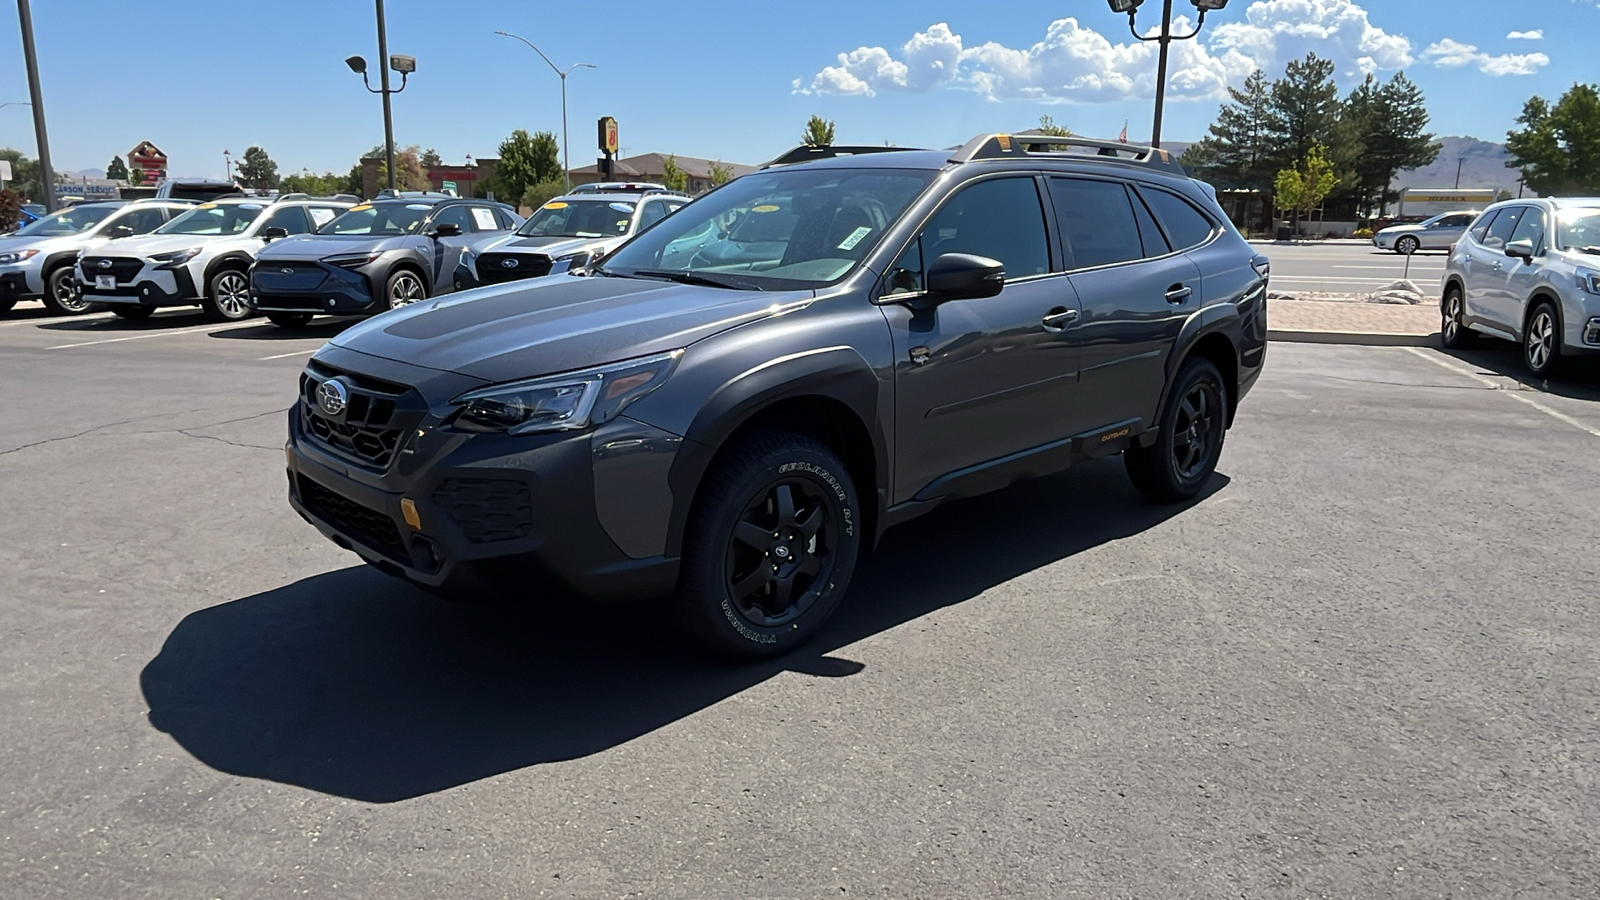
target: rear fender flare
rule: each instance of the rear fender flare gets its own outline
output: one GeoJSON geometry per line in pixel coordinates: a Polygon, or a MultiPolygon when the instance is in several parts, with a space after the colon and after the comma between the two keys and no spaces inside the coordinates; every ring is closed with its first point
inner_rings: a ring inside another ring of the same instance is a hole
{"type": "MultiPolygon", "coordinates": [[[[1231,304],[1218,304],[1197,310],[1185,323],[1168,356],[1165,367],[1165,378],[1156,412],[1157,424],[1167,405],[1171,389],[1181,366],[1189,357],[1200,340],[1212,334],[1221,334],[1227,338],[1233,350],[1236,374],[1242,368],[1239,354],[1243,341],[1243,323],[1237,307],[1231,304]]],[[[1229,386],[1228,420],[1231,425],[1237,402],[1237,384],[1229,386]]]]}

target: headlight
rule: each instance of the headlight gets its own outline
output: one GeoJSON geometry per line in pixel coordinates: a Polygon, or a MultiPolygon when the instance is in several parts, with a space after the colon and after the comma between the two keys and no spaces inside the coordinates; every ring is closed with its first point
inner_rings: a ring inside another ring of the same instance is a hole
{"type": "Polygon", "coordinates": [[[572,266],[576,266],[587,261],[591,254],[590,250],[585,250],[557,257],[553,262],[560,263],[564,262],[568,263],[572,266]]]}
{"type": "Polygon", "coordinates": [[[158,264],[158,268],[174,268],[192,259],[201,252],[202,247],[193,247],[184,250],[155,254],[150,257],[152,261],[158,264]]]}
{"type": "Polygon", "coordinates": [[[1577,272],[1578,287],[1589,294],[1600,296],[1600,272],[1580,268],[1577,272]]]}
{"type": "Polygon", "coordinates": [[[659,387],[670,375],[684,351],[679,350],[570,373],[498,385],[469,392],[451,402],[460,408],[449,423],[462,431],[519,434],[582,429],[614,419],[627,405],[659,387]]]}
{"type": "Polygon", "coordinates": [[[0,254],[0,265],[10,265],[20,263],[29,259],[38,254],[39,250],[31,249],[15,251],[0,254]]]}
{"type": "Polygon", "coordinates": [[[476,255],[471,248],[465,248],[460,258],[460,264],[465,267],[476,277],[477,270],[475,265],[476,259],[476,255]]]}
{"type": "Polygon", "coordinates": [[[322,261],[330,265],[348,268],[359,268],[372,262],[382,255],[382,251],[373,251],[364,253],[348,254],[326,257],[322,261]]]}

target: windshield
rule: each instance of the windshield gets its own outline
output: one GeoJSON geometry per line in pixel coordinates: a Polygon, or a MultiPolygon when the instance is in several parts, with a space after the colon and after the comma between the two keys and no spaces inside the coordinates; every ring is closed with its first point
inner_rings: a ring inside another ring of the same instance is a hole
{"type": "Polygon", "coordinates": [[[414,233],[433,208],[431,204],[399,203],[373,205],[367,204],[355,206],[316,230],[320,234],[349,235],[397,235],[414,233]]]}
{"type": "Polygon", "coordinates": [[[233,204],[204,204],[186,212],[155,230],[156,234],[218,235],[233,235],[243,233],[263,211],[264,205],[255,203],[233,204]]]}
{"type": "Polygon", "coordinates": [[[726,281],[729,285],[765,289],[810,288],[840,280],[870,251],[888,229],[937,174],[929,170],[831,169],[769,170],[740,178],[689,204],[622,247],[604,265],[604,273],[622,275],[656,271],[726,281]]]}
{"type": "Polygon", "coordinates": [[[635,209],[635,203],[626,201],[582,200],[553,200],[537,210],[515,233],[522,236],[557,236],[595,238],[627,235],[635,209]]]}
{"type": "Polygon", "coordinates": [[[1577,249],[1600,253],[1600,208],[1569,208],[1560,210],[1558,214],[1558,246],[1564,250],[1577,249]]]}
{"type": "Polygon", "coordinates": [[[99,224],[120,207],[110,206],[76,206],[43,217],[17,230],[14,234],[21,236],[59,236],[81,233],[99,224]]]}

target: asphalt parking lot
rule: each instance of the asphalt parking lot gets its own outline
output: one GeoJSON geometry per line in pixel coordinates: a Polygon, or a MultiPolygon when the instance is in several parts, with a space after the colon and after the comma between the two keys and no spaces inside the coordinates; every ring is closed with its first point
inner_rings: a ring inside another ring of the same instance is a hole
{"type": "Polygon", "coordinates": [[[605,609],[545,605],[530,597],[489,609],[445,604],[362,566],[298,519],[285,503],[281,444],[298,368],[339,322],[294,335],[257,321],[215,326],[180,311],[141,322],[51,319],[23,308],[0,321],[7,430],[1,436],[0,623],[0,896],[13,897],[1214,897],[1600,897],[1600,524],[1600,377],[1550,386],[1522,384],[1513,347],[1450,356],[1431,348],[1272,344],[1265,375],[1242,409],[1210,493],[1184,508],[1142,503],[1112,459],[946,508],[895,531],[859,574],[842,615],[814,646],[776,663],[739,668],[711,666],[665,642],[661,615],[647,604],[605,609]]]}
{"type": "Polygon", "coordinates": [[[1379,250],[1369,244],[1323,243],[1263,243],[1255,244],[1257,250],[1271,258],[1273,289],[1282,292],[1370,293],[1407,276],[1426,292],[1427,296],[1437,300],[1448,251],[1420,251],[1408,258],[1391,252],[1379,250]]]}

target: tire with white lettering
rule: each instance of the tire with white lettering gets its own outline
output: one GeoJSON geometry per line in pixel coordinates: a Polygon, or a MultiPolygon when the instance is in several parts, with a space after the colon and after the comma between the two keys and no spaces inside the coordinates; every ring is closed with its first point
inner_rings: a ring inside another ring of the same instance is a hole
{"type": "Polygon", "coordinates": [[[847,470],[834,453],[814,439],[783,432],[760,432],[739,440],[720,454],[706,478],[689,520],[677,599],[687,627],[708,649],[722,656],[753,660],[780,655],[809,640],[833,614],[845,592],[859,554],[861,531],[858,498],[847,470]]]}

